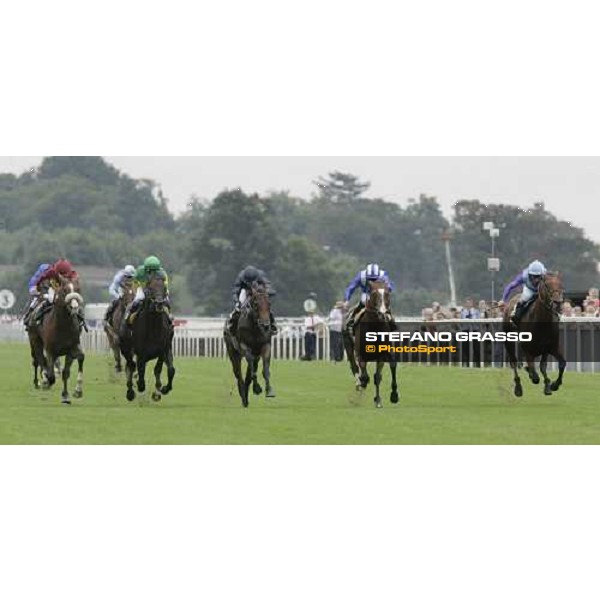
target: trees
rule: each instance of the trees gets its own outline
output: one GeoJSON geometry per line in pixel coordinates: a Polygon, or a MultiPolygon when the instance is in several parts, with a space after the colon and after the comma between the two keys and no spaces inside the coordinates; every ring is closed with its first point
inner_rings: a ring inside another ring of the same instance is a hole
{"type": "Polygon", "coordinates": [[[454,222],[456,233],[453,249],[455,261],[457,284],[461,294],[475,294],[485,298],[489,297],[490,276],[487,270],[486,259],[490,251],[489,234],[481,229],[484,221],[493,221],[499,228],[498,253],[501,258],[501,269],[497,279],[504,285],[530,262],[539,258],[550,269],[561,271],[566,289],[588,289],[598,278],[596,267],[600,254],[598,246],[585,237],[582,230],[558,219],[546,210],[543,203],[537,203],[527,210],[502,204],[484,205],[477,200],[464,200],[457,203],[454,210],[454,222]]]}
{"type": "Polygon", "coordinates": [[[350,205],[362,198],[364,193],[369,189],[371,184],[368,182],[360,182],[359,178],[353,174],[336,171],[331,171],[326,177],[320,176],[317,181],[313,182],[319,189],[317,198],[322,201],[340,204],[350,205]]]}

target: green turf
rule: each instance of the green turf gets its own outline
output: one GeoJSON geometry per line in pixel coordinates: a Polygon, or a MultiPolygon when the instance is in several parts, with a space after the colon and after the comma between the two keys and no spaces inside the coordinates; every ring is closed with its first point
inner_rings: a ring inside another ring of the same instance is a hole
{"type": "MultiPolygon", "coordinates": [[[[37,391],[32,388],[27,346],[0,344],[2,378],[0,405],[0,444],[380,444],[559,444],[600,443],[600,375],[566,373],[564,388],[550,397],[544,396],[540,387],[526,381],[524,398],[517,400],[511,394],[511,374],[505,370],[478,370],[416,367],[404,367],[400,369],[401,401],[396,407],[389,403],[389,376],[384,379],[384,409],[374,409],[372,385],[362,395],[353,390],[353,381],[345,364],[275,362],[272,369],[277,398],[251,397],[249,409],[243,409],[236,393],[231,394],[232,377],[229,365],[222,359],[178,359],[174,391],[157,404],[149,399],[126,402],[124,381],[112,375],[108,356],[89,354],[86,359],[83,400],[74,400],[71,406],[61,405],[58,385],[50,391],[37,391]]],[[[146,380],[152,384],[152,372],[146,380]]]]}

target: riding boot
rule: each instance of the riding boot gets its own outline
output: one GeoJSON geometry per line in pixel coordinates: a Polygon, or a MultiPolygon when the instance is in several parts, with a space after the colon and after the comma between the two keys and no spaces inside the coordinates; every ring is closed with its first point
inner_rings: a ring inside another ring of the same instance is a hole
{"type": "Polygon", "coordinates": [[[278,329],[276,325],[275,319],[273,314],[271,311],[270,315],[271,329],[271,333],[272,335],[276,335],[278,333],[278,329]]]}
{"type": "Polygon", "coordinates": [[[87,323],[85,319],[85,315],[83,310],[84,309],[80,307],[77,314],[80,325],[80,328],[83,328],[86,332],[90,331],[88,329],[87,323]]]}
{"type": "Polygon", "coordinates": [[[38,328],[41,324],[42,320],[45,313],[52,305],[44,298],[35,308],[32,313],[30,319],[30,324],[35,324],[38,328]]]}
{"type": "Polygon", "coordinates": [[[240,315],[240,311],[237,306],[232,312],[229,318],[227,328],[229,333],[233,336],[235,336],[240,315]]]}
{"type": "Polygon", "coordinates": [[[515,306],[513,314],[511,316],[511,320],[514,325],[518,327],[522,318],[523,317],[528,305],[526,303],[519,301],[515,306]]]}
{"type": "Polygon", "coordinates": [[[22,318],[22,320],[26,330],[28,329],[29,325],[29,320],[32,314],[35,307],[35,304],[31,303],[27,308],[22,318]]]}
{"type": "Polygon", "coordinates": [[[119,301],[119,298],[115,298],[109,306],[105,314],[104,321],[107,323],[112,325],[111,319],[115,309],[119,301]]]}

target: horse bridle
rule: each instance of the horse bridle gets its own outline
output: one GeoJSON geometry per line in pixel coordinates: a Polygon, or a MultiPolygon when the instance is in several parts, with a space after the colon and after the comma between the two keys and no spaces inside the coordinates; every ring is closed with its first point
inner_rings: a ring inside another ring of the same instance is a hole
{"type": "Polygon", "coordinates": [[[545,277],[542,277],[540,281],[538,295],[542,301],[543,305],[546,310],[551,311],[559,316],[560,313],[560,308],[561,300],[553,301],[553,290],[550,289],[548,285],[545,277]],[[547,300],[543,300],[541,293],[542,289],[546,292],[547,300]]]}
{"type": "Polygon", "coordinates": [[[251,313],[255,318],[258,325],[265,328],[271,324],[270,317],[266,320],[259,318],[258,313],[256,301],[259,297],[269,297],[268,290],[260,291],[256,289],[252,289],[249,300],[249,304],[252,310],[251,313]],[[256,316],[254,312],[256,308],[256,316]]]}

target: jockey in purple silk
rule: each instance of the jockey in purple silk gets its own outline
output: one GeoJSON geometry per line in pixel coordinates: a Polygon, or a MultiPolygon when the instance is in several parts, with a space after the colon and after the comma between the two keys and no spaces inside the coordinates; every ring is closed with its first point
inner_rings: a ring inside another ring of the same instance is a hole
{"type": "Polygon", "coordinates": [[[518,325],[530,305],[537,296],[539,284],[546,273],[546,268],[539,260],[535,260],[525,269],[514,278],[505,288],[502,299],[503,303],[507,303],[513,292],[520,287],[522,287],[521,297],[515,306],[511,319],[514,324],[518,325]]]}

